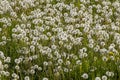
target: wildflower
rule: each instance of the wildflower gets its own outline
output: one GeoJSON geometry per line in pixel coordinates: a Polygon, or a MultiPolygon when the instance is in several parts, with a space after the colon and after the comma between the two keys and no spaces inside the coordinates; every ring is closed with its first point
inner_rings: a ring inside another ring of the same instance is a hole
{"type": "Polygon", "coordinates": [[[111,72],[111,77],[114,77],[114,72],[111,72]]]}
{"type": "Polygon", "coordinates": [[[62,58],[61,60],[60,58],[58,61],[59,64],[62,64],[63,62],[62,58]]]}
{"type": "Polygon", "coordinates": [[[83,57],[87,57],[89,55],[87,53],[83,53],[83,57]]]}
{"type": "Polygon", "coordinates": [[[105,56],[103,56],[102,59],[103,61],[107,61],[109,59],[105,56]]]}
{"type": "Polygon", "coordinates": [[[18,79],[19,79],[19,76],[15,73],[13,73],[12,76],[13,78],[18,79]]]}
{"type": "Polygon", "coordinates": [[[112,56],[115,54],[113,52],[109,52],[109,55],[112,56]]]}
{"type": "Polygon", "coordinates": [[[34,69],[38,69],[39,66],[38,65],[34,65],[34,69]]]}
{"type": "Polygon", "coordinates": [[[102,76],[102,80],[107,80],[108,79],[107,76],[103,75],[105,76],[102,76]]]}
{"type": "Polygon", "coordinates": [[[20,63],[20,60],[19,59],[15,59],[15,63],[18,64],[20,63]]]}
{"type": "Polygon", "coordinates": [[[5,76],[8,76],[6,77],[10,76],[10,72],[6,71],[5,74],[5,76]]]}
{"type": "Polygon", "coordinates": [[[41,71],[42,69],[42,67],[38,67],[38,70],[41,71]]]}
{"type": "Polygon", "coordinates": [[[56,45],[52,45],[51,48],[55,50],[57,47],[56,45]]]}
{"type": "Polygon", "coordinates": [[[48,66],[48,62],[44,61],[43,64],[43,65],[48,66]]]}
{"type": "Polygon", "coordinates": [[[9,57],[8,57],[3,61],[9,63],[11,62],[11,58],[9,57]]]}
{"type": "Polygon", "coordinates": [[[101,78],[100,77],[96,77],[95,80],[101,80],[101,78]]]}
{"type": "Polygon", "coordinates": [[[89,48],[93,48],[95,46],[91,43],[89,44],[88,45],[89,48]]]}
{"type": "Polygon", "coordinates": [[[83,77],[83,79],[88,79],[88,75],[89,74],[85,73],[80,77],[83,77]]]}
{"type": "Polygon", "coordinates": [[[79,60],[77,60],[76,63],[78,65],[82,65],[82,62],[79,60]]]}
{"type": "Polygon", "coordinates": [[[66,61],[66,65],[70,65],[72,63],[70,61],[66,61]]]}
{"type": "Polygon", "coordinates": [[[114,56],[110,56],[111,61],[112,60],[115,60],[115,57],[114,56]]]}
{"type": "Polygon", "coordinates": [[[25,76],[24,80],[30,80],[30,77],[29,76],[25,76]]]}
{"type": "Polygon", "coordinates": [[[4,68],[7,69],[8,69],[9,65],[8,67],[8,64],[4,64],[4,68]]]}
{"type": "Polygon", "coordinates": [[[38,55],[33,55],[32,58],[34,60],[38,58],[38,55]]]}
{"type": "Polygon", "coordinates": [[[49,79],[45,77],[41,80],[49,80],[49,79]]]}
{"type": "Polygon", "coordinates": [[[31,52],[35,52],[35,48],[32,44],[30,47],[31,52]]]}
{"type": "Polygon", "coordinates": [[[69,72],[68,68],[64,68],[64,72],[69,72]]]}
{"type": "Polygon", "coordinates": [[[15,67],[16,70],[19,70],[20,68],[17,64],[15,67]]]}
{"type": "Polygon", "coordinates": [[[33,69],[32,68],[29,72],[32,74],[35,74],[35,70],[33,69]]]}
{"type": "Polygon", "coordinates": [[[2,36],[2,40],[6,40],[6,36],[2,36]]]}
{"type": "Polygon", "coordinates": [[[114,76],[114,72],[107,71],[106,74],[108,77],[113,77],[114,76]]]}
{"type": "Polygon", "coordinates": [[[0,57],[3,57],[4,55],[4,54],[1,50],[0,52],[0,57]]]}

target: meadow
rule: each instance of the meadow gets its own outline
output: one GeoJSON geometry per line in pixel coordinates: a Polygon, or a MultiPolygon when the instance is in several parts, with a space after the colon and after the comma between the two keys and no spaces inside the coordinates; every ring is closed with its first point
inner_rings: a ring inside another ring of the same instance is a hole
{"type": "Polygon", "coordinates": [[[0,0],[0,80],[120,80],[120,0],[0,0]]]}

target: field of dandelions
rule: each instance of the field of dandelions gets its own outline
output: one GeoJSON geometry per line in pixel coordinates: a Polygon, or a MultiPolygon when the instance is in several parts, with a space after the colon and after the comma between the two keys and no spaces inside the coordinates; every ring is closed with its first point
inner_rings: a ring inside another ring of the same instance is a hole
{"type": "Polygon", "coordinates": [[[0,0],[0,80],[120,80],[120,0],[0,0]]]}

